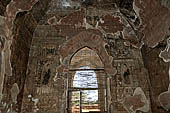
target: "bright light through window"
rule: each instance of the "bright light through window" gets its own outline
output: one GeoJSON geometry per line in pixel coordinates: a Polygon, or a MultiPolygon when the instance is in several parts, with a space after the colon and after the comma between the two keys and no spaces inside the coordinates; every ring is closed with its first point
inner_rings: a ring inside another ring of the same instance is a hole
{"type": "MultiPolygon", "coordinates": [[[[80,71],[76,71],[74,78],[73,85],[73,87],[80,88],[98,88],[96,73],[95,74],[94,70],[78,70],[80,71]]],[[[85,90],[81,92],[83,92],[84,103],[85,102],[97,102],[98,100],[98,90],[85,90]]],[[[83,66],[85,67],[81,67],[80,69],[91,69],[87,66],[83,66]]]]}

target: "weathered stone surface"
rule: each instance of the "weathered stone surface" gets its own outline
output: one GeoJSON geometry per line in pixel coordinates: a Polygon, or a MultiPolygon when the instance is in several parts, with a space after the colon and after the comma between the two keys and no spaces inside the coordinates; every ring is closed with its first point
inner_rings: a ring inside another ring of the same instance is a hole
{"type": "MultiPolygon", "coordinates": [[[[128,95],[132,95],[133,90],[138,87],[142,87],[145,93],[147,98],[151,97],[151,107],[154,113],[163,113],[167,112],[161,108],[157,98],[159,94],[165,91],[169,82],[167,78],[168,74],[169,65],[164,63],[158,56],[162,57],[167,63],[169,60],[169,45],[159,48],[160,44],[154,46],[168,35],[169,23],[169,0],[164,0],[160,1],[156,0],[145,1],[131,0],[63,0],[42,0],[37,2],[37,0],[25,0],[27,1],[14,0],[10,2],[10,0],[0,0],[0,15],[7,16],[2,18],[3,22],[0,20],[0,35],[5,34],[7,39],[5,42],[5,50],[2,54],[5,56],[2,65],[3,69],[1,69],[5,76],[3,76],[1,84],[1,92],[3,89],[3,97],[2,102],[7,104],[9,107],[3,107],[2,113],[6,113],[10,106],[10,111],[16,110],[19,113],[23,102],[26,108],[23,107],[23,113],[26,113],[31,110],[34,112],[40,112],[42,113],[47,110],[51,113],[60,113],[64,111],[65,107],[66,81],[65,77],[69,70],[65,65],[68,65],[72,55],[81,47],[81,44],[85,46],[90,46],[99,55],[104,63],[105,71],[113,75],[107,75],[111,78],[110,87],[111,97],[109,97],[109,104],[112,102],[117,112],[123,113],[127,112],[120,103],[123,98],[128,95]],[[17,83],[20,90],[19,94],[17,96],[17,103],[11,107],[12,100],[10,96],[10,90],[15,82],[17,83]],[[142,60],[140,50],[131,47],[141,48],[144,43],[151,47],[156,47],[153,49],[148,48],[142,49],[143,59],[142,60]],[[143,65],[143,60],[144,58],[145,66],[149,71],[149,76],[147,73],[143,65]],[[39,27],[35,34],[34,31],[38,23],[41,27],[41,31],[39,27]],[[60,50],[66,43],[65,54],[60,50]],[[92,35],[87,35],[87,33],[93,34],[101,38],[92,38],[92,35]],[[77,37],[81,32],[84,38],[80,39],[77,37]],[[70,40],[75,40],[78,39],[76,43],[70,43],[70,40]],[[35,96],[32,98],[25,98],[31,94],[35,96]],[[116,76],[112,73],[116,68],[116,76]],[[6,17],[6,26],[4,26],[4,21],[6,17]],[[86,43],[78,44],[78,41],[86,43]],[[151,81],[151,87],[147,84],[151,81]],[[33,34],[34,32],[34,39],[32,42],[33,34]],[[27,68],[28,60],[29,58],[29,65],[27,68]],[[63,55],[66,59],[62,59],[63,55]],[[141,85],[146,84],[145,87],[141,85]]],[[[106,85],[105,74],[101,74],[103,78],[99,80],[101,84],[99,93],[100,95],[101,108],[104,112],[105,106],[103,93],[106,85]]],[[[134,110],[142,106],[142,102],[139,102],[141,105],[134,108],[134,110]]],[[[140,101],[140,97],[136,96],[136,99],[140,101]]]]}
{"type": "Polygon", "coordinates": [[[4,27],[5,29],[4,25],[5,27],[5,20],[6,18],[2,16],[0,16],[0,35],[3,35],[4,36],[5,34],[4,27]]]}
{"type": "Polygon", "coordinates": [[[92,8],[87,9],[87,11],[83,8],[80,9],[75,11],[76,12],[71,12],[66,15],[67,14],[62,14],[55,16],[49,18],[47,22],[48,24],[52,25],[57,29],[55,30],[59,30],[61,34],[68,37],[72,37],[76,35],[78,33],[82,31],[87,29],[92,31],[93,29],[93,32],[98,32],[104,35],[109,34],[113,34],[115,33],[123,30],[123,23],[121,23],[120,18],[119,16],[113,15],[112,16],[112,12],[109,10],[108,12],[100,9],[97,12],[96,9],[92,8]],[[66,28],[68,29],[65,29],[66,28]]]}
{"type": "Polygon", "coordinates": [[[170,44],[170,36],[167,40],[167,44],[165,50],[161,51],[159,55],[159,57],[163,59],[164,62],[169,62],[170,60],[170,50],[169,52],[170,44]]]}
{"type": "Polygon", "coordinates": [[[85,47],[83,48],[73,55],[71,61],[70,60],[70,64],[69,68],[72,69],[77,69],[84,66],[85,65],[91,69],[104,69],[104,65],[101,60],[97,53],[90,49],[91,48],[85,47]]]}
{"type": "Polygon", "coordinates": [[[31,10],[33,6],[37,1],[38,0],[30,0],[32,1],[28,0],[24,1],[18,0],[13,1],[13,0],[8,4],[6,11],[7,15],[6,24],[6,36],[8,39],[12,39],[12,33],[13,23],[17,14],[17,13],[25,11],[27,11],[31,10]]]}
{"type": "Polygon", "coordinates": [[[107,54],[106,50],[104,50],[105,48],[104,49],[105,41],[98,35],[96,35],[92,33],[88,32],[82,32],[80,33],[61,46],[59,52],[60,50],[61,59],[61,63],[66,66],[70,65],[69,64],[69,62],[71,57],[79,48],[88,47],[95,51],[100,57],[103,62],[105,67],[105,71],[109,74],[115,74],[116,72],[116,70],[112,67],[111,62],[112,64],[112,57],[107,54]],[[92,39],[95,42],[91,42],[92,39]],[[95,45],[93,44],[96,43],[95,45]]]}
{"type": "Polygon", "coordinates": [[[170,107],[170,97],[169,99],[170,95],[170,84],[168,90],[169,91],[164,92],[159,95],[158,99],[161,105],[165,110],[169,111],[170,107]]]}
{"type": "Polygon", "coordinates": [[[151,0],[147,1],[143,0],[139,1],[140,0],[135,0],[134,3],[134,4],[138,9],[139,10],[135,12],[138,12],[140,17],[139,17],[141,22],[140,29],[144,34],[144,40],[145,44],[146,44],[150,47],[155,47],[160,41],[164,40],[164,38],[167,34],[169,29],[170,23],[169,18],[170,20],[170,14],[169,10],[161,5],[160,1],[155,0],[151,0]]]}
{"type": "MultiPolygon", "coordinates": [[[[47,9],[49,0],[43,0],[42,2],[38,2],[40,6],[36,6],[37,9],[41,9],[44,13],[40,13],[34,9],[31,10],[32,14],[27,14],[26,16],[26,12],[18,13],[17,11],[17,18],[15,19],[14,24],[14,28],[10,23],[8,27],[13,27],[14,29],[13,33],[14,37],[14,39],[13,41],[11,40],[7,40],[6,43],[11,43],[11,41],[12,41],[12,46],[8,45],[9,48],[12,49],[11,54],[13,55],[4,57],[8,59],[10,58],[11,60],[10,64],[12,64],[11,66],[13,71],[12,72],[12,76],[14,77],[5,77],[4,86],[5,87],[4,90],[6,92],[2,93],[7,96],[3,96],[3,102],[4,102],[10,106],[10,92],[9,94],[11,88],[14,83],[17,83],[19,88],[20,88],[20,92],[19,92],[17,100],[17,104],[13,105],[14,107],[12,108],[18,111],[16,112],[20,112],[22,103],[23,90],[23,86],[25,83],[25,76],[27,65],[29,53],[29,47],[31,43],[33,33],[37,24],[37,23],[42,15],[44,15],[47,9]],[[37,12],[37,15],[41,15],[40,17],[38,16],[34,17],[33,15],[36,15],[37,12]],[[43,7],[44,5],[44,8],[40,8],[38,7],[43,7]]],[[[4,112],[4,113],[8,111],[8,108],[6,107],[1,111],[4,112]]],[[[21,4],[17,6],[20,7],[27,9],[29,7],[22,7],[21,4]]],[[[11,68],[7,67],[7,72],[11,70],[9,69],[11,68]]],[[[4,65],[4,67],[8,66],[9,65],[4,65]]],[[[11,75],[7,73],[6,73],[6,75],[11,75]]],[[[16,1],[12,2],[15,3],[16,1]]],[[[7,20],[10,21],[11,23],[11,20],[7,20]]],[[[14,15],[12,16],[16,16],[16,15],[14,15]]],[[[7,23],[6,23],[4,24],[9,24],[7,23]]],[[[8,31],[6,31],[7,34],[8,31]]],[[[9,54],[9,53],[10,52],[6,53],[9,54]]],[[[30,8],[32,7],[31,5],[30,8]]],[[[7,29],[6,30],[10,30],[8,29],[7,29]]]]}
{"type": "Polygon", "coordinates": [[[5,16],[5,13],[6,7],[10,2],[12,0],[1,0],[0,3],[0,14],[1,16],[5,16]]]}
{"type": "MultiPolygon", "coordinates": [[[[118,106],[115,111],[121,112],[122,111],[126,112],[122,105],[118,105],[120,96],[120,100],[123,98],[122,95],[124,96],[132,94],[134,88],[139,87],[143,83],[147,84],[143,87],[148,94],[149,94],[147,89],[148,85],[147,80],[147,75],[143,69],[143,63],[141,55],[139,50],[131,49],[129,45],[128,47],[124,46],[124,42],[122,34],[120,31],[123,30],[124,22],[121,21],[121,17],[118,12],[113,14],[109,8],[96,10],[98,9],[88,7],[88,9],[83,9],[78,10],[73,9],[68,11],[68,9],[64,8],[60,11],[56,8],[52,11],[52,8],[43,19],[39,24],[36,29],[32,43],[30,54],[25,87],[23,101],[22,112],[32,112],[33,110],[29,108],[35,108],[35,105],[29,102],[28,95],[35,95],[39,100],[38,105],[37,103],[38,112],[45,112],[48,108],[48,112],[57,112],[64,111],[66,99],[65,95],[66,87],[66,75],[70,73],[69,69],[69,64],[72,57],[76,52],[84,47],[88,47],[97,53],[101,59],[104,65],[104,69],[105,73],[101,74],[99,71],[99,84],[100,82],[99,91],[99,99],[101,107],[102,112],[104,111],[105,107],[104,91],[106,87],[105,86],[110,84],[106,82],[104,77],[108,77],[112,78],[111,87],[106,91],[110,91],[109,104],[113,103],[113,105],[118,106]],[[52,65],[46,70],[45,67],[52,61],[52,65]],[[104,18],[106,23],[102,28],[99,24],[103,23],[104,18]],[[109,27],[109,31],[106,32],[104,31],[105,27],[109,27]],[[123,70],[123,65],[127,65],[127,68],[123,70]],[[115,22],[116,24],[110,26],[110,24],[115,22]],[[43,82],[47,76],[47,82],[43,82]],[[138,78],[138,76],[143,76],[143,78],[138,78]],[[122,78],[117,81],[117,77],[122,78]],[[104,17],[108,15],[109,19],[104,17]],[[54,105],[54,103],[59,103],[58,105],[54,105]],[[120,89],[120,92],[116,90],[116,89],[120,89]],[[114,72],[116,68],[117,73],[114,72]],[[109,75],[106,76],[106,72],[109,75]],[[129,79],[127,81],[127,75],[129,79]],[[118,99],[114,98],[118,96],[118,99]],[[59,13],[54,13],[58,11],[59,13]],[[61,23],[62,19],[64,21],[61,23]]],[[[146,96],[149,98],[149,95],[146,96]]],[[[70,81],[72,78],[68,80],[70,81]]]]}
{"type": "Polygon", "coordinates": [[[167,91],[169,83],[169,63],[165,63],[162,59],[159,58],[159,55],[162,49],[163,51],[165,48],[164,44],[161,44],[161,43],[153,49],[149,48],[146,46],[145,45],[142,49],[143,58],[144,60],[144,64],[147,70],[148,70],[150,82],[150,88],[151,94],[150,92],[151,103],[151,107],[153,112],[160,113],[169,113],[160,107],[160,104],[158,100],[158,95],[159,97],[160,93],[167,91]]]}
{"type": "Polygon", "coordinates": [[[80,27],[82,25],[84,17],[84,10],[82,9],[79,10],[81,11],[77,11],[72,13],[66,17],[62,18],[60,24],[65,25],[75,25],[73,26],[80,24],[80,27]]]}
{"type": "Polygon", "coordinates": [[[170,11],[170,1],[168,0],[162,0],[161,2],[161,6],[162,5],[169,9],[170,11]]]}
{"type": "Polygon", "coordinates": [[[133,96],[129,96],[125,97],[124,102],[123,100],[123,104],[126,109],[129,113],[136,113],[138,110],[144,112],[148,112],[150,108],[149,106],[149,102],[146,97],[143,91],[140,87],[139,87],[135,89],[133,96]]]}
{"type": "Polygon", "coordinates": [[[106,33],[116,33],[118,31],[122,31],[123,30],[123,26],[120,22],[120,18],[109,15],[105,15],[102,20],[102,23],[100,20],[99,24],[99,28],[100,26],[105,32],[106,33]]]}
{"type": "Polygon", "coordinates": [[[2,99],[2,93],[4,82],[4,74],[5,70],[4,63],[5,65],[4,58],[4,52],[5,38],[2,36],[0,36],[0,103],[2,99]]]}

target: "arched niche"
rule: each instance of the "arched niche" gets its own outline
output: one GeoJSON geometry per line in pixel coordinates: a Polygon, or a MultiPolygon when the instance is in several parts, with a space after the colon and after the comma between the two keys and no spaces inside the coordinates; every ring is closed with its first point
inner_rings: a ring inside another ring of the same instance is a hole
{"type": "Polygon", "coordinates": [[[75,53],[71,58],[70,65],[69,64],[69,69],[78,69],[85,66],[90,68],[91,69],[104,69],[104,65],[101,60],[97,53],[91,49],[87,47],[83,47],[85,48],[82,48],[75,53]]]}
{"type": "Polygon", "coordinates": [[[100,107],[104,102],[102,97],[104,97],[104,95],[101,95],[101,92],[103,92],[103,89],[99,83],[101,83],[102,76],[105,75],[104,71],[103,73],[104,67],[104,65],[98,54],[95,51],[88,47],[84,47],[78,50],[71,56],[69,64],[69,70],[71,74],[69,76],[70,78],[69,79],[71,88],[68,90],[70,91],[68,99],[69,101],[69,109],[73,110],[72,111],[72,113],[74,113],[77,105],[77,101],[73,99],[78,99],[80,96],[81,94],[82,99],[78,100],[78,102],[84,102],[87,104],[78,104],[82,107],[80,108],[83,112],[83,110],[91,110],[88,108],[92,108],[95,110],[101,111],[104,109],[100,107]],[[100,74],[102,70],[102,75],[101,77],[100,74]],[[78,92],[80,91],[81,93],[78,92]]]}
{"type": "Polygon", "coordinates": [[[76,73],[78,73],[84,71],[88,72],[88,71],[92,72],[93,71],[96,75],[96,79],[98,79],[96,72],[101,71],[103,72],[104,68],[104,65],[97,53],[88,47],[83,47],[85,48],[82,48],[77,51],[75,51],[77,52],[73,54],[70,60],[69,67],[69,69],[72,73],[72,77],[71,86],[73,86],[73,82],[76,75],[76,73]]]}
{"type": "Polygon", "coordinates": [[[76,52],[82,48],[87,47],[94,51],[99,57],[101,60],[104,66],[104,70],[107,74],[111,75],[115,75],[116,74],[116,70],[112,65],[112,59],[114,59],[110,56],[108,54],[105,48],[105,45],[106,43],[103,38],[98,35],[95,34],[90,32],[84,31],[82,32],[81,32],[77,35],[73,37],[69,40],[64,43],[64,44],[60,46],[59,50],[61,65],[58,69],[58,72],[64,72],[64,71],[69,69],[69,65],[72,57],[76,52]]]}

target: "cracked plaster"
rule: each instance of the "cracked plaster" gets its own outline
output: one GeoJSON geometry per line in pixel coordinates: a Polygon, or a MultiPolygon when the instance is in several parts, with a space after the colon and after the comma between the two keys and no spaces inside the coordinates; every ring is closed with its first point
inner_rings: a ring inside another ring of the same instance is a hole
{"type": "MultiPolygon", "coordinates": [[[[29,4],[31,7],[26,7],[24,8],[20,6],[22,5],[16,5],[16,4],[20,2],[19,0],[15,1],[11,1],[11,2],[7,8],[7,12],[8,16],[7,20],[6,18],[8,25],[5,26],[5,30],[6,34],[4,34],[8,37],[6,38],[11,40],[7,40],[6,45],[5,43],[5,48],[7,48],[5,53],[7,57],[5,58],[7,62],[6,65],[8,69],[10,66],[11,68],[9,59],[10,55],[10,47],[12,40],[11,41],[12,37],[11,38],[12,34],[12,30],[13,22],[15,19],[17,13],[20,12],[24,11],[28,10],[27,11],[31,9],[34,4],[38,1],[33,2],[35,1],[34,0],[29,3],[31,4],[29,4]],[[19,8],[14,10],[15,14],[13,16],[13,11],[10,12],[10,8],[13,8],[14,6],[15,5],[18,7],[19,8]]],[[[160,40],[162,40],[161,37],[164,38],[164,34],[166,34],[166,30],[168,27],[168,25],[166,25],[164,30],[162,34],[161,32],[159,36],[157,36],[157,31],[154,29],[155,34],[153,33],[154,34],[146,33],[147,28],[148,29],[150,29],[150,26],[145,24],[147,23],[146,22],[147,18],[140,12],[145,11],[145,12],[147,11],[143,9],[143,7],[141,8],[139,4],[143,4],[142,0],[141,1],[140,3],[136,3],[136,1],[135,0],[134,5],[135,3],[134,8],[137,13],[137,16],[139,16],[142,23],[144,20],[144,27],[140,22],[140,29],[144,32],[145,32],[146,35],[145,36],[144,42],[148,44],[151,47],[155,47],[160,40]],[[154,38],[153,37],[158,40],[154,40],[153,42],[150,41],[154,38]],[[143,29],[146,28],[146,30],[143,29]],[[151,39],[148,38],[151,37],[151,39]],[[139,5],[136,5],[137,4],[139,5]]],[[[164,16],[161,12],[161,16],[164,17],[161,21],[165,21],[165,24],[169,24],[169,22],[167,21],[169,18],[169,16],[167,15],[164,16]]],[[[168,44],[165,50],[160,53],[160,57],[163,58],[163,53],[168,52],[169,52],[169,44],[168,44]]],[[[158,30],[161,30],[163,25],[159,25],[155,27],[160,29],[158,30]]],[[[166,62],[169,62],[169,58],[164,58],[165,63],[166,62]]],[[[7,71],[6,71],[8,75],[11,75],[11,71],[9,70],[7,71]]],[[[164,15],[166,11],[162,8],[164,12],[164,15]]],[[[153,27],[152,24],[151,26],[153,27]]],[[[3,32],[2,34],[4,35],[3,32]]],[[[29,2],[28,0],[27,2],[29,2]]],[[[159,16],[158,18],[160,18],[159,16]]],[[[1,26],[0,28],[1,30],[1,26]]]]}
{"type": "Polygon", "coordinates": [[[143,89],[139,87],[135,89],[133,96],[129,96],[125,97],[124,102],[123,100],[123,105],[126,110],[130,113],[136,113],[137,111],[138,110],[144,112],[148,112],[150,110],[149,101],[146,97],[143,90],[141,90],[143,89]]]}
{"type": "Polygon", "coordinates": [[[164,109],[168,111],[170,108],[170,97],[169,99],[170,95],[170,83],[169,86],[168,91],[161,93],[158,97],[158,99],[160,104],[164,109]]]}
{"type": "Polygon", "coordinates": [[[163,59],[164,62],[170,62],[170,50],[169,52],[170,46],[170,36],[167,40],[167,44],[165,49],[164,50],[160,52],[159,57],[163,59]]]}
{"type": "Polygon", "coordinates": [[[140,31],[145,34],[144,35],[143,40],[145,44],[146,44],[150,47],[154,48],[158,43],[164,39],[164,38],[168,33],[169,28],[170,24],[170,12],[167,8],[162,6],[160,2],[155,0],[147,0],[149,1],[141,0],[135,0],[134,3],[135,9],[140,18],[140,19],[142,23],[139,28],[139,32],[140,31]]]}

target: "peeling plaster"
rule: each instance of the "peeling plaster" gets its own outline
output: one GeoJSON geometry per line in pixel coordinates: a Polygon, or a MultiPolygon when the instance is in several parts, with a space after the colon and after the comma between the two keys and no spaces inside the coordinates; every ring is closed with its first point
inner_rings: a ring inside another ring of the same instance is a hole
{"type": "MultiPolygon", "coordinates": [[[[99,19],[95,24],[94,26],[88,23],[88,22],[85,16],[84,11],[85,13],[84,9],[80,9],[73,12],[62,18],[57,16],[54,16],[48,19],[48,24],[51,25],[55,26],[57,28],[61,26],[59,25],[68,25],[73,26],[77,29],[79,28],[83,28],[93,30],[91,29],[98,31],[96,32],[100,31],[103,36],[106,36],[108,34],[113,34],[117,32],[122,31],[123,25],[122,25],[119,12],[116,10],[117,11],[113,13],[100,10],[98,11],[97,12],[95,8],[94,10],[92,7],[92,11],[91,9],[89,13],[88,10],[86,15],[94,17],[97,13],[97,17],[99,14],[99,19]],[[106,26],[112,22],[109,21],[113,21],[113,26],[111,27],[106,26]],[[103,19],[102,16],[102,15],[105,15],[103,19]],[[91,13],[94,13],[94,15],[91,15],[91,13]],[[79,18],[79,19],[76,18],[80,17],[79,18]]],[[[63,34],[65,33],[63,30],[63,34]]],[[[64,35],[68,36],[67,34],[64,35]]]]}
{"type": "Polygon", "coordinates": [[[5,71],[4,73],[8,75],[6,76],[12,76],[12,69],[10,60],[11,52],[10,48],[13,40],[12,32],[13,26],[13,21],[14,21],[16,16],[19,12],[28,11],[32,9],[33,5],[37,2],[39,1],[35,0],[31,0],[31,1],[29,0],[21,2],[20,0],[16,0],[14,1],[12,0],[8,5],[6,9],[7,18],[5,18],[4,33],[6,37],[6,40],[4,49],[5,63],[4,62],[5,71]]]}
{"type": "MultiPolygon", "coordinates": [[[[10,59],[11,53],[11,49],[10,49],[12,42],[13,38],[12,33],[13,25],[13,21],[14,21],[17,14],[17,13],[25,11],[27,11],[31,10],[33,6],[39,0],[23,0],[25,1],[19,0],[12,0],[7,6],[6,11],[7,17],[4,17],[0,16],[0,37],[1,35],[6,38],[5,39],[4,47],[3,48],[2,47],[0,52],[2,57],[2,62],[0,76],[0,100],[1,102],[3,84],[4,82],[4,75],[6,74],[8,76],[12,76],[12,69],[10,59]]],[[[14,94],[12,93],[13,98],[13,102],[16,101],[16,94],[14,94]]],[[[18,89],[18,85],[16,84],[14,84],[13,87],[14,89],[18,89]]],[[[12,88],[11,90],[13,90],[12,88]]]]}
{"type": "MultiPolygon", "coordinates": [[[[2,95],[2,93],[4,81],[4,78],[5,74],[9,76],[13,75],[12,74],[12,69],[10,61],[10,57],[11,53],[9,45],[11,44],[11,41],[4,40],[6,39],[4,38],[6,37],[1,37],[1,41],[2,39],[3,38],[4,41],[3,44],[0,44],[4,46],[2,47],[1,48],[1,52],[0,50],[1,55],[1,59],[0,60],[2,61],[1,65],[0,78],[0,93],[1,97],[2,97],[3,93],[2,95]]],[[[1,99],[0,97],[0,102],[1,100],[2,98],[1,99]]]]}
{"type": "MultiPolygon", "coordinates": [[[[97,22],[95,27],[93,27],[93,25],[91,29],[95,29],[100,31],[103,35],[104,36],[105,36],[109,35],[116,36],[120,35],[120,33],[122,30],[118,28],[117,27],[117,31],[113,32],[108,32],[103,29],[104,28],[106,28],[101,26],[103,24],[105,24],[105,20],[101,18],[99,18],[101,19],[97,22]]],[[[118,20],[120,24],[120,26],[123,24],[121,20],[121,17],[120,16],[112,15],[112,17],[116,19],[117,18],[119,18],[119,20],[118,20]]],[[[117,25],[112,25],[115,26],[117,25]]],[[[111,15],[111,14],[110,13],[110,15],[111,15]]],[[[91,27],[92,26],[90,26],[90,27],[91,27]]]]}
{"type": "Polygon", "coordinates": [[[162,5],[169,9],[170,11],[170,1],[168,0],[162,0],[161,5],[162,5]]]}
{"type": "Polygon", "coordinates": [[[36,113],[37,113],[37,112],[39,109],[37,105],[39,101],[39,99],[37,98],[32,97],[32,95],[28,95],[29,101],[35,102],[34,103],[33,112],[36,113]]]}
{"type": "Polygon", "coordinates": [[[106,47],[102,47],[107,43],[101,38],[99,37],[101,36],[88,32],[87,32],[83,31],[85,32],[81,32],[77,35],[71,39],[66,42],[66,43],[61,46],[60,47],[59,51],[60,53],[61,63],[63,67],[60,66],[60,69],[58,66],[58,71],[64,67],[64,68],[68,68],[69,64],[68,62],[69,62],[72,55],[78,50],[83,47],[88,46],[86,47],[92,48],[92,50],[96,51],[97,54],[100,55],[101,59],[105,66],[105,70],[107,73],[115,75],[116,73],[116,69],[112,67],[112,66],[111,62],[112,64],[113,57],[108,55],[108,54],[104,48],[106,47]],[[91,42],[91,40],[93,40],[96,42],[91,42]],[[93,44],[96,43],[96,45],[93,44]],[[68,49],[69,48],[71,49],[68,49]]]}
{"type": "MultiPolygon", "coordinates": [[[[125,46],[131,46],[138,49],[141,49],[144,43],[143,42],[143,38],[142,34],[139,30],[138,31],[140,24],[141,26],[141,21],[139,26],[138,24],[137,26],[133,23],[136,21],[138,14],[134,13],[137,15],[133,15],[136,17],[134,18],[136,19],[132,20],[128,18],[122,13],[121,12],[121,17],[120,19],[122,24],[124,25],[123,28],[122,32],[123,38],[124,39],[126,40],[125,46]]],[[[135,2],[132,3],[135,4],[135,2]]],[[[139,16],[138,18],[140,18],[139,16]]]]}
{"type": "Polygon", "coordinates": [[[34,4],[38,2],[38,0],[23,0],[25,1],[21,0],[12,0],[7,6],[6,11],[7,15],[6,24],[6,35],[7,39],[13,39],[12,33],[13,23],[15,19],[17,14],[20,12],[27,11],[31,10],[34,4]]]}
{"type": "Polygon", "coordinates": [[[133,3],[133,8],[136,13],[137,17],[140,19],[140,23],[139,26],[143,25],[142,24],[142,20],[140,16],[140,13],[142,10],[136,6],[136,0],[134,0],[133,3]]]}
{"type": "Polygon", "coordinates": [[[56,71],[54,78],[53,79],[54,83],[55,82],[59,79],[58,74],[57,68],[56,71]]]}
{"type": "Polygon", "coordinates": [[[11,47],[12,41],[13,40],[6,40],[4,50],[4,56],[5,66],[4,64],[5,69],[5,73],[3,73],[9,76],[12,76],[12,69],[10,60],[11,52],[10,45],[11,47]]]}
{"type": "MultiPolygon", "coordinates": [[[[9,68],[10,66],[10,62],[8,57],[7,60],[8,61],[9,61],[7,65],[9,64],[9,68]]],[[[19,12],[23,10],[22,9],[18,9],[19,12]]],[[[6,53],[10,53],[10,50],[6,50],[9,52],[6,53]]],[[[9,48],[10,46],[9,45],[11,44],[8,44],[9,48]]],[[[9,56],[11,55],[9,54],[8,54],[9,56]]],[[[12,42],[11,39],[10,41],[12,42]]],[[[11,42],[6,42],[9,43],[11,42]]],[[[9,73],[11,72],[7,72],[9,73]]],[[[101,23],[102,23],[102,22],[101,21],[101,23]]],[[[90,27],[89,26],[89,28],[90,28],[90,27]]],[[[168,49],[169,49],[169,48],[168,47],[168,49]]],[[[9,75],[10,75],[11,74],[9,74],[9,75]]]]}
{"type": "Polygon", "coordinates": [[[32,96],[33,95],[28,95],[28,98],[31,98],[32,96]]]}
{"type": "Polygon", "coordinates": [[[4,77],[5,67],[4,68],[5,63],[5,59],[4,50],[5,38],[2,36],[0,36],[0,63],[1,61],[0,66],[1,64],[0,69],[1,67],[0,72],[0,103],[2,99],[2,93],[4,81],[4,77]]]}
{"type": "Polygon", "coordinates": [[[169,99],[170,95],[170,83],[169,86],[168,91],[162,93],[158,96],[158,100],[160,104],[164,109],[168,111],[169,109],[170,111],[170,97],[169,99]]]}
{"type": "Polygon", "coordinates": [[[150,109],[149,103],[150,104],[145,95],[142,89],[143,88],[137,87],[134,92],[133,96],[129,96],[125,97],[124,101],[123,102],[123,107],[130,113],[136,113],[138,110],[144,112],[148,112],[150,109]],[[140,104],[142,105],[139,105],[140,104]]]}
{"type": "Polygon", "coordinates": [[[49,18],[47,22],[49,25],[56,25],[57,21],[57,20],[55,16],[54,16],[50,18],[49,18]]]}
{"type": "MultiPolygon", "coordinates": [[[[3,45],[4,45],[3,49],[1,46],[0,54],[1,52],[2,60],[0,76],[0,102],[2,98],[2,92],[4,80],[4,75],[6,74],[8,76],[12,76],[12,69],[10,59],[11,53],[11,49],[10,49],[13,39],[12,33],[13,25],[13,21],[14,21],[17,14],[18,13],[24,11],[28,11],[32,9],[33,5],[37,2],[39,1],[35,0],[25,0],[21,2],[21,0],[12,0],[8,5],[6,9],[6,11],[7,17],[0,16],[0,36],[2,36],[4,37],[5,41],[3,45]]],[[[17,97],[14,97],[18,94],[13,94],[12,92],[13,100],[14,104],[15,102],[17,97]]],[[[14,84],[13,87],[14,89],[18,89],[18,85],[16,84],[14,84]]],[[[12,88],[11,90],[13,90],[12,88]]],[[[3,37],[0,37],[1,38],[3,37]]]]}
{"type": "Polygon", "coordinates": [[[38,105],[37,104],[39,100],[39,99],[36,98],[32,98],[32,100],[34,103],[34,105],[38,105]]]}
{"type": "Polygon", "coordinates": [[[88,23],[87,22],[86,18],[82,19],[84,20],[83,23],[83,25],[81,25],[87,29],[95,29],[93,26],[88,23]]]}
{"type": "Polygon", "coordinates": [[[147,0],[149,1],[141,0],[135,0],[134,3],[137,8],[140,9],[138,14],[140,15],[140,20],[142,23],[139,27],[138,31],[142,32],[144,35],[143,40],[145,44],[149,47],[150,47],[154,48],[160,41],[164,40],[165,36],[166,36],[170,25],[170,20],[169,22],[170,17],[170,13],[167,8],[163,7],[162,6],[160,2],[161,1],[153,0],[147,0]]]}
{"type": "Polygon", "coordinates": [[[166,50],[161,51],[159,55],[159,57],[163,59],[164,62],[170,62],[170,50],[169,52],[170,44],[170,36],[167,40],[167,45],[165,49],[166,50]]]}

